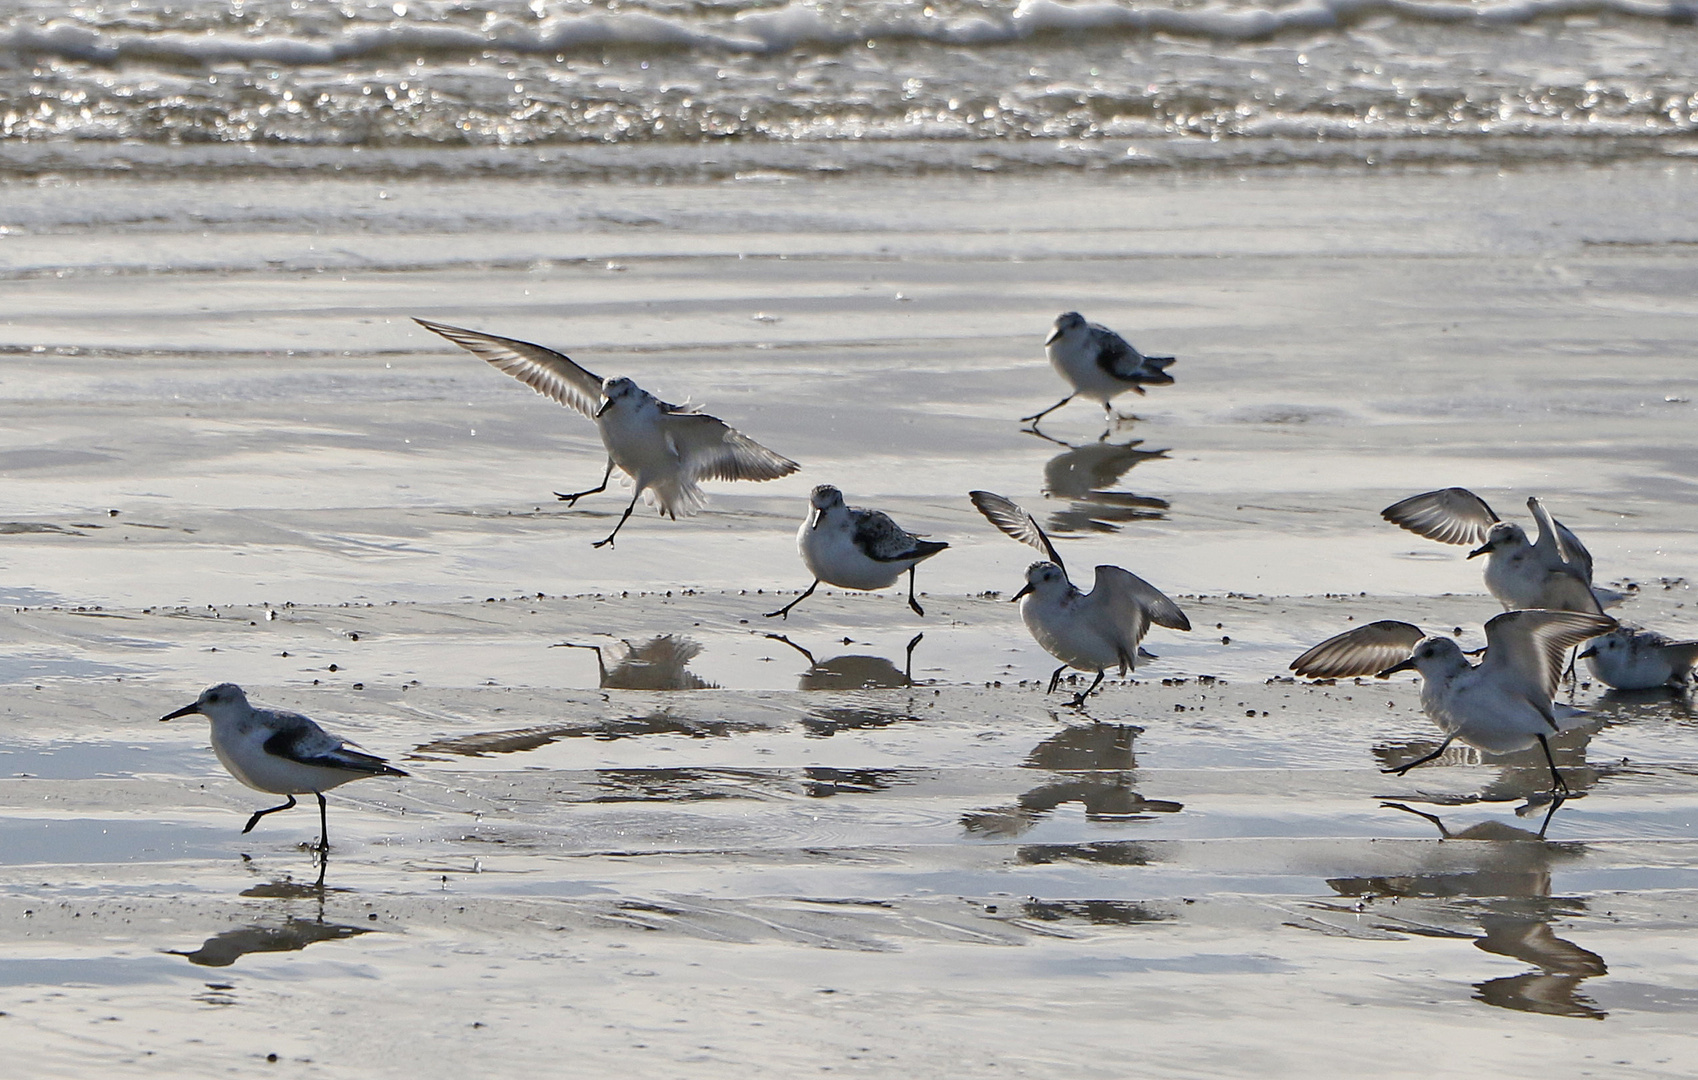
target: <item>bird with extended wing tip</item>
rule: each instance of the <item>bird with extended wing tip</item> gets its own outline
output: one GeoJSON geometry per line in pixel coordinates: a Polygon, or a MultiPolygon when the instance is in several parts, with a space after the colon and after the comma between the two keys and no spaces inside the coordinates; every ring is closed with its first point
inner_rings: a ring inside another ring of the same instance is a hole
{"type": "Polygon", "coordinates": [[[372,776],[409,776],[378,757],[355,749],[302,714],[251,706],[239,685],[224,683],[205,689],[193,703],[161,717],[162,722],[196,713],[210,719],[212,749],[219,760],[236,780],[257,791],[288,796],[285,804],[254,812],[243,829],[244,834],[252,830],[264,816],[296,806],[295,795],[311,793],[317,797],[321,815],[320,868],[318,883],[322,887],[328,852],[327,811],[323,792],[355,780],[372,776]]]}
{"type": "Polygon", "coordinates": [[[1165,370],[1176,361],[1172,356],[1145,356],[1116,332],[1098,324],[1089,323],[1078,312],[1068,312],[1056,317],[1052,331],[1045,341],[1046,354],[1053,368],[1073,387],[1073,391],[1054,405],[1031,416],[1022,417],[1020,421],[1034,423],[1080,395],[1099,401],[1108,415],[1113,415],[1111,399],[1128,391],[1144,395],[1143,385],[1171,385],[1175,380],[1165,370]]]}
{"type": "Polygon", "coordinates": [[[1487,588],[1508,610],[1537,609],[1597,612],[1622,600],[1621,594],[1593,588],[1593,558],[1574,533],[1552,518],[1536,497],[1526,502],[1540,530],[1536,541],[1529,542],[1522,526],[1501,520],[1485,501],[1467,489],[1456,487],[1411,496],[1384,509],[1380,514],[1387,520],[1421,536],[1452,545],[1478,544],[1467,557],[1488,556],[1484,577],[1487,588]]]}
{"type": "Polygon", "coordinates": [[[1579,654],[1599,680],[1616,689],[1637,690],[1666,686],[1683,690],[1692,684],[1694,663],[1698,663],[1698,641],[1675,641],[1657,632],[1621,626],[1595,640],[1579,654]]]}
{"type": "Polygon", "coordinates": [[[818,485],[811,491],[809,511],[797,533],[797,546],[806,567],[814,575],[815,581],[792,602],[765,617],[787,617],[789,611],[813,593],[820,582],[857,591],[879,589],[893,584],[905,572],[910,576],[909,605],[918,616],[926,614],[915,597],[914,569],[918,563],[948,548],[948,543],[928,540],[907,532],[881,511],[847,506],[839,489],[831,485],[818,485]]]}
{"type": "Polygon", "coordinates": [[[1453,638],[1426,634],[1413,624],[1387,620],[1352,629],[1316,645],[1291,662],[1290,669],[1308,678],[1335,678],[1368,675],[1384,677],[1410,669],[1420,673],[1422,709],[1444,732],[1444,740],[1434,752],[1386,771],[1400,775],[1441,755],[1455,738],[1492,753],[1513,753],[1537,743],[1543,748],[1553,779],[1553,800],[1560,801],[1569,792],[1551,754],[1548,737],[1559,732],[1553,701],[1568,649],[1617,626],[1613,619],[1592,613],[1542,610],[1519,610],[1502,613],[1485,624],[1487,647],[1479,665],[1471,664],[1453,638]]]}
{"type": "Polygon", "coordinates": [[[795,472],[799,465],[765,448],[713,416],[658,400],[627,378],[601,379],[563,355],[543,346],[415,318],[418,324],[449,340],[548,397],[594,420],[608,454],[607,468],[598,487],[575,493],[555,493],[570,506],[582,497],[604,491],[615,465],[628,475],[635,491],[613,532],[592,546],[610,545],[645,492],[670,517],[693,514],[706,501],[699,480],[772,480],[795,472]]]}
{"type": "Polygon", "coordinates": [[[1053,693],[1067,667],[1096,672],[1094,681],[1070,703],[1077,708],[1101,684],[1108,668],[1117,666],[1122,676],[1136,667],[1140,643],[1152,623],[1177,630],[1191,630],[1187,617],[1171,599],[1134,574],[1114,565],[1098,565],[1092,590],[1082,594],[1070,581],[1051,540],[1031,515],[1007,498],[983,490],[969,493],[976,508],[997,528],[1013,538],[1047,553],[1049,559],[1034,563],[1027,569],[1026,582],[1011,600],[1020,601],[1022,619],[1037,643],[1062,663],[1052,675],[1046,693],[1053,693]]]}

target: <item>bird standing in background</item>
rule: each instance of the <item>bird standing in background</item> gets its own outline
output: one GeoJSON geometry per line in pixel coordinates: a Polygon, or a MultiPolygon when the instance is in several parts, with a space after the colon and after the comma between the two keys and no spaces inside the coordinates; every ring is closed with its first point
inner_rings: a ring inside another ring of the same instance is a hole
{"type": "Polygon", "coordinates": [[[867,591],[890,586],[906,571],[910,584],[908,604],[918,616],[926,614],[915,597],[914,566],[948,547],[948,543],[923,539],[902,529],[882,511],[847,506],[838,487],[819,484],[810,495],[810,510],[797,534],[797,545],[803,561],[816,580],[792,602],[766,616],[787,618],[788,612],[811,594],[821,581],[843,588],[867,591]]]}
{"type": "Polygon", "coordinates": [[[1598,638],[1579,654],[1599,680],[1616,689],[1631,690],[1649,689],[1664,686],[1683,690],[1691,685],[1694,665],[1698,660],[1698,641],[1675,641],[1659,633],[1622,626],[1598,638]]]}
{"type": "Polygon", "coordinates": [[[297,806],[296,794],[316,794],[321,818],[319,887],[323,885],[328,853],[327,813],[324,792],[346,783],[369,776],[409,776],[377,757],[351,747],[302,714],[251,706],[242,688],[230,682],[205,689],[195,702],[159,718],[162,722],[197,713],[210,719],[213,752],[234,778],[255,790],[287,796],[287,803],[254,812],[241,832],[249,833],[264,816],[297,806]]]}
{"type": "Polygon", "coordinates": [[[1052,406],[1020,420],[1032,424],[1081,395],[1100,402],[1109,418],[1115,417],[1110,400],[1128,391],[1144,395],[1143,385],[1171,385],[1175,380],[1165,370],[1176,361],[1172,356],[1145,356],[1116,332],[1098,324],[1089,323],[1078,312],[1067,312],[1057,317],[1052,331],[1045,341],[1046,354],[1052,366],[1073,388],[1072,392],[1052,406]]]}
{"type": "Polygon", "coordinates": [[[612,532],[592,546],[610,546],[646,490],[666,516],[691,515],[706,501],[699,480],[771,480],[794,473],[799,465],[765,448],[713,416],[658,400],[627,378],[600,379],[564,355],[543,346],[415,318],[418,324],[453,342],[558,403],[571,407],[595,421],[609,458],[600,485],[582,492],[554,494],[570,506],[582,497],[604,491],[615,465],[630,477],[634,495],[612,532]]]}

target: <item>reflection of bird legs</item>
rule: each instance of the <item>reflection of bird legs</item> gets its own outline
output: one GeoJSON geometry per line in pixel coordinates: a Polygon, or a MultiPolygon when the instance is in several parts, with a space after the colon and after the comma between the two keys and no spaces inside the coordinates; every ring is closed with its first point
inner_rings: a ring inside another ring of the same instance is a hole
{"type": "MultiPolygon", "coordinates": [[[[816,578],[805,591],[788,604],[776,611],[765,613],[765,617],[782,617],[786,619],[789,611],[811,595],[819,583],[820,579],[816,578]]],[[[912,590],[912,568],[910,568],[911,584],[912,590]]],[[[910,603],[913,603],[911,595],[910,603]]]]}
{"type": "Polygon", "coordinates": [[[1382,773],[1392,774],[1402,776],[1412,769],[1440,757],[1456,737],[1453,732],[1447,736],[1435,751],[1400,766],[1382,769],[1382,773]]]}
{"type": "Polygon", "coordinates": [[[610,457],[600,485],[594,488],[574,493],[566,493],[554,492],[559,500],[565,501],[570,508],[581,497],[605,491],[614,463],[610,457]]]}
{"type": "Polygon", "coordinates": [[[1068,395],[1050,407],[1030,416],[1020,418],[1020,422],[1035,424],[1044,416],[1069,403],[1078,394],[1076,392],[1068,395]]]}
{"type": "Polygon", "coordinates": [[[604,683],[607,678],[607,672],[602,651],[599,646],[591,644],[589,645],[564,642],[551,645],[550,648],[559,647],[585,649],[594,651],[598,664],[599,682],[604,683]]]}
{"type": "Polygon", "coordinates": [[[321,819],[321,840],[319,848],[319,872],[315,888],[323,889],[328,862],[327,804],[322,792],[316,793],[320,809],[321,819]]]}
{"type": "Polygon", "coordinates": [[[1439,830],[1442,840],[1452,839],[1452,835],[1441,819],[1433,814],[1422,811],[1401,803],[1383,801],[1380,805],[1384,808],[1394,808],[1424,818],[1433,824],[1439,830]]]}
{"type": "Polygon", "coordinates": [[[766,638],[783,642],[799,652],[806,658],[810,666],[817,666],[817,661],[810,651],[792,641],[782,634],[766,633],[766,638]]]}
{"type": "Polygon", "coordinates": [[[912,685],[912,657],[914,649],[924,637],[924,632],[916,634],[907,644],[904,676],[912,685]]]}

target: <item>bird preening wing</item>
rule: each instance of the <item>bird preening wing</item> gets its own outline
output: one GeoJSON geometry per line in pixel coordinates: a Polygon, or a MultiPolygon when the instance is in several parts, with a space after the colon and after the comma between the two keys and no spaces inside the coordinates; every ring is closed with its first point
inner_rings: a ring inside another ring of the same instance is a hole
{"type": "Polygon", "coordinates": [[[948,547],[947,543],[921,539],[898,526],[887,514],[874,509],[851,508],[853,524],[853,541],[857,548],[873,560],[884,562],[891,562],[928,557],[948,547]]]}
{"type": "Polygon", "coordinates": [[[563,354],[539,345],[416,318],[419,325],[453,342],[540,393],[593,419],[602,399],[602,379],[582,367],[563,354]]]}
{"type": "Polygon", "coordinates": [[[303,765],[378,775],[404,776],[408,774],[387,764],[383,759],[348,746],[344,741],[329,734],[308,718],[295,713],[276,713],[273,721],[281,726],[262,746],[267,754],[303,765]]]}
{"type": "Polygon", "coordinates": [[[975,490],[969,493],[970,499],[983,516],[1001,531],[1019,541],[1041,551],[1065,573],[1065,566],[1048,536],[1029,513],[1007,498],[987,491],[975,490]]]}
{"type": "Polygon", "coordinates": [[[1290,669],[1307,678],[1344,678],[1376,674],[1409,659],[1417,645],[1426,636],[1420,628],[1410,623],[1392,620],[1380,620],[1336,635],[1314,646],[1290,663],[1290,669]]]}
{"type": "Polygon", "coordinates": [[[1589,552],[1573,532],[1551,517],[1537,497],[1529,497],[1527,504],[1539,528],[1539,536],[1535,542],[1535,547],[1547,542],[1547,536],[1554,541],[1558,555],[1563,562],[1574,567],[1583,577],[1589,587],[1593,576],[1593,560],[1589,552]]]}
{"type": "Polygon", "coordinates": [[[687,481],[712,480],[742,480],[765,481],[789,475],[799,468],[798,464],[760,445],[711,415],[686,411],[669,411],[661,416],[661,426],[671,447],[679,459],[680,470],[687,481]]]}
{"type": "Polygon", "coordinates": [[[1408,497],[1385,508],[1380,514],[1383,518],[1405,529],[1427,538],[1453,545],[1476,544],[1483,542],[1490,530],[1500,519],[1484,500],[1467,489],[1454,487],[1408,497]]]}
{"type": "Polygon", "coordinates": [[[1480,667],[1498,671],[1514,671],[1530,700],[1547,708],[1556,691],[1571,648],[1610,631],[1618,625],[1613,618],[1584,612],[1530,609],[1505,612],[1486,623],[1487,651],[1480,667]]]}

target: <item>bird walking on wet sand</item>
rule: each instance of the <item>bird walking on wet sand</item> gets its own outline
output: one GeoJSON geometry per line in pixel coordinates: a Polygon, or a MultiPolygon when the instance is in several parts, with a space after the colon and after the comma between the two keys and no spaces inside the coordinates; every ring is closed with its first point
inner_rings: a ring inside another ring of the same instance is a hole
{"type": "Polygon", "coordinates": [[[582,497],[604,491],[615,465],[630,478],[634,493],[616,527],[594,547],[611,545],[645,491],[668,517],[694,514],[706,500],[698,482],[705,480],[769,480],[792,474],[799,465],[765,448],[711,415],[661,401],[626,378],[599,378],[557,351],[535,344],[415,318],[419,325],[445,338],[548,397],[594,420],[609,457],[600,485],[585,491],[555,494],[570,507],[582,497]]]}
{"type": "Polygon", "coordinates": [[[1568,649],[1616,627],[1613,618],[1579,611],[1515,610],[1495,616],[1485,626],[1487,646],[1480,664],[1471,664],[1453,638],[1425,634],[1412,624],[1387,619],[1354,629],[1318,644],[1291,662],[1291,669],[1308,678],[1340,678],[1373,674],[1383,678],[1408,669],[1420,673],[1422,709],[1445,733],[1439,748],[1428,754],[1386,771],[1398,775],[1441,756],[1455,738],[1491,753],[1511,753],[1539,744],[1551,769],[1554,802],[1566,798],[1569,790],[1554,761],[1548,739],[1560,731],[1553,701],[1568,649]]]}
{"type": "Polygon", "coordinates": [[[804,564],[816,579],[795,600],[765,617],[787,617],[790,610],[809,596],[821,582],[847,589],[872,590],[890,586],[905,572],[909,575],[909,606],[919,616],[926,614],[915,596],[915,565],[948,548],[948,543],[924,539],[901,528],[883,511],[847,506],[840,490],[833,485],[818,485],[811,492],[809,511],[797,533],[797,546],[804,564]]]}
{"type": "Polygon", "coordinates": [[[287,796],[286,803],[254,812],[241,832],[250,833],[262,817],[297,806],[296,795],[311,793],[317,797],[321,820],[319,885],[323,884],[328,852],[327,812],[324,792],[349,782],[369,776],[409,776],[378,757],[353,748],[302,714],[252,706],[240,686],[225,682],[202,691],[195,702],[161,717],[162,722],[197,713],[210,719],[213,752],[233,777],[254,790],[287,796]]]}
{"type": "Polygon", "coordinates": [[[1667,687],[1684,690],[1692,685],[1694,664],[1698,662],[1698,641],[1675,641],[1657,632],[1621,626],[1594,640],[1579,655],[1599,680],[1616,689],[1637,690],[1667,687]]]}
{"type": "Polygon", "coordinates": [[[1507,610],[1536,609],[1598,612],[1624,598],[1618,593],[1593,588],[1593,558],[1575,534],[1550,516],[1537,497],[1526,500],[1540,531],[1536,540],[1530,543],[1521,525],[1501,520],[1486,502],[1468,489],[1456,487],[1414,495],[1383,509],[1381,517],[1413,533],[1451,545],[1478,544],[1467,557],[1488,556],[1484,577],[1487,588],[1507,610]]]}
{"type": "Polygon", "coordinates": [[[1031,515],[1007,498],[983,490],[969,493],[974,504],[989,521],[1010,536],[1047,553],[1048,560],[1033,563],[1027,570],[1026,583],[1010,600],[1021,602],[1021,618],[1038,644],[1062,663],[1052,674],[1046,693],[1053,693],[1067,667],[1096,672],[1094,681],[1069,704],[1078,708],[1101,683],[1108,668],[1117,666],[1122,676],[1134,669],[1140,652],[1139,644],[1152,624],[1189,632],[1191,627],[1185,614],[1171,599],[1137,576],[1115,565],[1097,565],[1092,591],[1083,594],[1072,584],[1051,541],[1031,515]]]}
{"type": "Polygon", "coordinates": [[[1073,387],[1073,391],[1055,404],[1035,414],[1021,418],[1022,422],[1034,423],[1081,395],[1100,402],[1108,416],[1114,417],[1111,399],[1129,391],[1143,396],[1145,385],[1167,385],[1176,381],[1165,370],[1176,361],[1172,356],[1145,356],[1116,332],[1098,324],[1089,323],[1078,312],[1068,312],[1056,317],[1052,331],[1045,341],[1046,354],[1053,368],[1073,387]]]}

